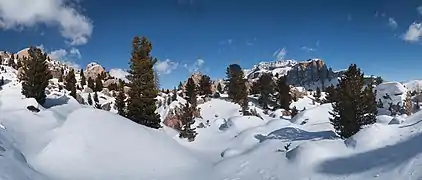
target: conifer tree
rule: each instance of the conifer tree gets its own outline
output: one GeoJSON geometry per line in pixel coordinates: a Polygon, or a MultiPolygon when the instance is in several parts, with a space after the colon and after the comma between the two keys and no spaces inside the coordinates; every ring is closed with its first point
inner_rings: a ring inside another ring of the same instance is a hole
{"type": "Polygon", "coordinates": [[[173,90],[172,95],[172,101],[176,101],[177,99],[177,91],[176,86],[173,90]]]}
{"type": "Polygon", "coordinates": [[[202,75],[202,79],[201,77],[199,84],[200,88],[200,90],[199,94],[201,95],[205,95],[207,96],[212,94],[211,85],[211,80],[209,76],[207,75],[202,75]]]}
{"type": "Polygon", "coordinates": [[[315,94],[313,95],[315,99],[316,102],[320,102],[321,94],[321,89],[318,87],[317,86],[315,94]]]}
{"type": "Polygon", "coordinates": [[[255,81],[254,83],[253,81],[250,89],[250,94],[252,95],[261,94],[260,88],[260,84],[259,81],[255,81]]]}
{"type": "Polygon", "coordinates": [[[223,93],[223,89],[222,88],[221,83],[218,83],[217,87],[217,91],[220,93],[223,93]]]}
{"type": "Polygon", "coordinates": [[[323,103],[332,103],[336,101],[337,94],[337,90],[336,87],[335,87],[332,85],[329,86],[325,88],[327,89],[325,91],[327,95],[326,94],[325,99],[323,103]]]}
{"type": "Polygon", "coordinates": [[[74,69],[70,69],[70,70],[67,75],[65,79],[65,88],[70,91],[70,95],[76,99],[76,80],[74,72],[74,69]]]}
{"type": "Polygon", "coordinates": [[[411,95],[410,92],[407,92],[405,100],[405,111],[407,115],[411,115],[413,112],[413,103],[411,99],[411,95]]]}
{"type": "Polygon", "coordinates": [[[125,112],[126,106],[126,101],[125,103],[126,96],[124,92],[124,84],[120,82],[118,90],[118,94],[115,101],[115,108],[117,111],[119,115],[124,116],[126,115],[126,110],[125,112]]]}
{"type": "Polygon", "coordinates": [[[248,106],[248,101],[247,97],[248,93],[247,94],[246,80],[244,76],[244,74],[241,68],[238,64],[231,64],[227,69],[226,73],[228,82],[227,89],[228,87],[227,92],[229,96],[229,97],[233,102],[238,104],[241,105],[242,109],[244,115],[247,114],[248,106]]]}
{"type": "Polygon", "coordinates": [[[278,104],[282,109],[289,110],[292,99],[290,92],[290,87],[287,83],[287,79],[286,76],[283,76],[278,78],[276,84],[276,88],[275,88],[278,93],[278,98],[277,96],[278,102],[278,104]]]}
{"type": "Polygon", "coordinates": [[[167,98],[166,99],[166,100],[168,107],[171,103],[172,102],[170,97],[169,97],[167,98]]]}
{"type": "Polygon", "coordinates": [[[88,87],[94,91],[95,91],[95,87],[94,80],[90,77],[88,77],[87,84],[88,87]]]}
{"type": "Polygon", "coordinates": [[[182,82],[180,81],[178,86],[178,90],[182,90],[183,86],[182,82]]]}
{"type": "Polygon", "coordinates": [[[95,104],[99,103],[99,100],[97,92],[94,92],[94,96],[93,97],[94,103],[97,103],[95,104]]]}
{"type": "Polygon", "coordinates": [[[46,59],[47,55],[42,53],[40,49],[34,47],[30,47],[28,51],[29,55],[29,59],[23,63],[23,67],[22,76],[19,78],[22,83],[22,93],[25,97],[30,98],[35,98],[39,104],[44,104],[46,96],[45,93],[45,89],[48,85],[48,81],[52,78],[51,73],[48,67],[46,59]]]}
{"type": "Polygon", "coordinates": [[[3,75],[0,81],[0,84],[1,86],[5,84],[4,78],[3,75]]]}
{"type": "MultiPolygon", "coordinates": [[[[8,61],[8,66],[12,67],[13,69],[15,66],[15,56],[12,52],[10,59],[8,61]]],[[[42,55],[42,52],[41,53],[42,55]]]]}
{"type": "Polygon", "coordinates": [[[196,90],[196,86],[193,79],[190,77],[187,82],[186,87],[186,92],[187,100],[192,106],[192,108],[196,108],[197,102],[196,96],[197,94],[196,90]]]}
{"type": "Polygon", "coordinates": [[[88,96],[88,100],[87,100],[89,105],[92,105],[93,104],[91,94],[89,92],[88,96]]]}
{"type": "Polygon", "coordinates": [[[270,100],[270,95],[273,91],[273,82],[272,77],[270,74],[266,73],[262,75],[261,76],[258,81],[260,90],[260,96],[259,101],[263,109],[268,109],[268,105],[270,100]]]}
{"type": "Polygon", "coordinates": [[[95,81],[95,88],[94,89],[96,90],[93,90],[99,92],[102,91],[103,87],[103,85],[102,81],[101,76],[97,76],[96,80],[95,81]]]}
{"type": "Polygon", "coordinates": [[[156,98],[158,94],[158,89],[154,81],[154,65],[157,61],[157,59],[150,56],[150,53],[152,49],[152,46],[149,40],[144,37],[134,37],[132,44],[132,56],[130,62],[130,68],[128,78],[130,82],[129,85],[130,89],[128,93],[127,108],[127,117],[133,121],[140,124],[156,129],[161,128],[160,122],[161,122],[159,114],[155,113],[156,107],[156,98]]]}
{"type": "Polygon", "coordinates": [[[63,82],[63,81],[64,77],[63,79],[64,74],[64,70],[62,67],[60,70],[61,73],[58,79],[58,82],[63,82]]]}
{"type": "Polygon", "coordinates": [[[333,104],[333,112],[329,113],[333,116],[330,119],[331,123],[338,134],[343,138],[347,138],[353,135],[358,132],[363,125],[371,124],[375,122],[375,117],[377,113],[376,108],[376,103],[372,85],[367,86],[362,92],[364,85],[364,77],[360,70],[356,65],[357,64],[352,64],[340,79],[336,89],[336,97],[333,104]]]}
{"type": "Polygon", "coordinates": [[[81,69],[80,74],[80,80],[81,82],[80,83],[82,87],[83,88],[86,84],[86,77],[85,77],[83,69],[81,69]]]}
{"type": "Polygon", "coordinates": [[[187,138],[189,142],[195,141],[194,140],[197,134],[192,126],[195,122],[193,114],[194,114],[194,107],[190,107],[190,105],[187,101],[183,108],[183,113],[181,117],[179,118],[181,121],[181,128],[179,136],[181,138],[187,138]]]}

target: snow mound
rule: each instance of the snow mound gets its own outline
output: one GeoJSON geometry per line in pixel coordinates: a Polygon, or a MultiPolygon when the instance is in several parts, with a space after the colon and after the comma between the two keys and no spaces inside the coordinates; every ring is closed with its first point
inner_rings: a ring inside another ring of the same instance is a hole
{"type": "Polygon", "coordinates": [[[222,129],[230,129],[239,132],[246,130],[250,128],[256,127],[262,125],[266,124],[265,123],[263,120],[255,116],[236,116],[229,118],[224,124],[219,127],[227,127],[225,128],[219,128],[222,129]]]}
{"type": "Polygon", "coordinates": [[[175,173],[178,174],[177,179],[189,179],[186,177],[199,168],[204,167],[204,162],[200,162],[185,149],[164,133],[159,131],[144,127],[117,115],[108,112],[87,108],[83,108],[77,110],[70,114],[62,126],[56,132],[50,143],[45,147],[41,153],[36,156],[30,157],[32,166],[38,171],[49,176],[53,179],[66,179],[90,180],[94,179],[103,180],[127,179],[129,180],[167,178],[172,177],[175,173]]]}
{"type": "Polygon", "coordinates": [[[293,123],[319,130],[331,130],[333,129],[331,124],[330,123],[329,118],[332,116],[328,113],[332,111],[332,107],[331,104],[324,104],[319,106],[303,111],[294,117],[291,121],[293,123]]]}
{"type": "Polygon", "coordinates": [[[395,129],[390,126],[382,124],[374,124],[360,130],[360,131],[351,137],[346,140],[345,143],[348,147],[352,147],[358,150],[368,150],[378,148],[384,146],[397,134],[397,129],[395,129]],[[369,137],[377,137],[375,138],[367,138],[369,137]]]}
{"type": "Polygon", "coordinates": [[[406,97],[407,89],[401,83],[397,82],[386,82],[377,86],[375,89],[377,93],[376,96],[378,102],[380,99],[383,104],[383,108],[387,108],[389,107],[389,103],[393,103],[395,106],[398,102],[400,105],[404,101],[406,97]]]}
{"type": "Polygon", "coordinates": [[[312,143],[308,142],[303,143],[291,150],[286,153],[286,157],[290,162],[295,164],[301,167],[310,167],[317,164],[322,162],[327,159],[339,156],[339,151],[343,153],[348,152],[344,145],[335,141],[320,141],[312,143]]]}

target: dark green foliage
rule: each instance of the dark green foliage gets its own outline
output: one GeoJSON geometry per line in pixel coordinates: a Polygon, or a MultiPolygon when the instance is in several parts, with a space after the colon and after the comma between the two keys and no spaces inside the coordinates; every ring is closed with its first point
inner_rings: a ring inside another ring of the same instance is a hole
{"type": "Polygon", "coordinates": [[[131,54],[129,75],[127,77],[130,81],[129,85],[130,89],[128,93],[127,106],[127,117],[136,123],[144,125],[151,128],[161,128],[160,122],[161,122],[159,114],[155,113],[156,107],[156,98],[158,94],[158,88],[155,83],[154,68],[153,70],[154,65],[158,60],[150,56],[150,53],[152,49],[152,46],[149,40],[144,37],[134,37],[132,44],[132,52],[131,54]]]}
{"type": "Polygon", "coordinates": [[[111,91],[117,91],[118,90],[118,86],[117,83],[110,83],[108,87],[106,88],[109,89],[111,91]]]}
{"type": "Polygon", "coordinates": [[[94,92],[94,94],[93,99],[96,104],[100,103],[99,102],[99,100],[97,92],[94,92]]]}
{"type": "Polygon", "coordinates": [[[89,105],[92,105],[93,104],[91,94],[89,92],[88,96],[88,100],[87,100],[89,105]]]}
{"type": "Polygon", "coordinates": [[[166,91],[166,94],[169,94],[170,92],[170,90],[168,88],[166,91]]]}
{"type": "Polygon", "coordinates": [[[192,107],[196,108],[197,102],[196,96],[197,94],[196,90],[196,86],[193,79],[191,78],[189,78],[186,85],[186,92],[187,100],[192,106],[192,107]]]}
{"type": "Polygon", "coordinates": [[[193,114],[194,112],[194,107],[190,107],[190,104],[187,102],[183,108],[183,113],[179,119],[181,120],[181,127],[179,137],[182,138],[187,138],[189,142],[195,141],[194,140],[197,134],[195,131],[196,128],[192,127],[192,126],[195,122],[193,114]]]}
{"type": "Polygon", "coordinates": [[[278,93],[278,104],[282,109],[289,110],[292,99],[290,92],[290,87],[287,83],[287,79],[286,76],[283,76],[279,78],[276,83],[276,88],[275,88],[278,93]]]}
{"type": "Polygon", "coordinates": [[[168,107],[171,103],[172,102],[170,97],[169,96],[166,100],[168,107]]]}
{"type": "MultiPolygon", "coordinates": [[[[15,60],[15,56],[12,52],[10,59],[8,61],[8,66],[9,66],[13,68],[15,68],[15,63],[16,65],[15,60]]],[[[40,52],[41,54],[43,53],[41,52],[40,52]]]]}
{"type": "Polygon", "coordinates": [[[75,70],[71,69],[70,70],[65,78],[65,88],[70,91],[70,95],[76,99],[76,80],[75,76],[74,71],[75,70]]]}
{"type": "Polygon", "coordinates": [[[124,84],[120,83],[118,90],[118,93],[115,99],[115,108],[117,111],[119,115],[124,116],[126,115],[126,104],[125,99],[126,101],[126,96],[124,92],[124,84]]]}
{"type": "Polygon", "coordinates": [[[96,109],[102,109],[100,104],[98,103],[96,103],[95,106],[96,109]]]}
{"type": "Polygon", "coordinates": [[[312,96],[314,97],[316,102],[320,102],[321,94],[321,89],[318,87],[317,86],[315,94],[312,96]]]}
{"type": "Polygon", "coordinates": [[[376,114],[377,114],[375,97],[373,91],[372,85],[367,86],[362,92],[364,85],[364,77],[359,68],[357,68],[356,64],[352,64],[341,78],[338,85],[337,84],[336,96],[333,103],[333,112],[329,113],[333,116],[330,119],[331,123],[338,134],[343,138],[347,138],[353,135],[359,131],[361,127],[365,125],[374,123],[376,114]]]}
{"type": "Polygon", "coordinates": [[[81,82],[80,83],[82,87],[83,88],[86,84],[86,77],[85,77],[83,69],[81,69],[80,74],[80,78],[81,76],[80,80],[81,82]]]}
{"type": "Polygon", "coordinates": [[[176,101],[177,99],[177,90],[178,89],[174,88],[172,94],[172,101],[176,101]]]}
{"type": "Polygon", "coordinates": [[[228,82],[227,88],[227,92],[229,97],[233,102],[238,104],[241,105],[242,109],[244,115],[247,114],[248,106],[248,101],[247,97],[248,93],[247,92],[246,81],[248,81],[244,78],[244,74],[241,67],[237,64],[231,64],[227,69],[226,73],[228,82]]]}
{"type": "Polygon", "coordinates": [[[94,91],[95,90],[95,86],[94,81],[91,77],[88,77],[87,84],[88,87],[94,91]]]}
{"type": "Polygon", "coordinates": [[[223,89],[221,83],[218,83],[217,87],[217,91],[220,93],[223,93],[223,89]]]}
{"type": "Polygon", "coordinates": [[[258,81],[259,86],[260,96],[259,101],[263,109],[268,109],[268,105],[270,100],[270,94],[272,94],[274,89],[272,77],[271,75],[266,73],[266,74],[261,75],[261,76],[258,81]]]}
{"type": "Polygon", "coordinates": [[[98,75],[95,81],[95,86],[94,91],[100,92],[100,90],[101,92],[103,88],[102,77],[98,75]]]}
{"type": "Polygon", "coordinates": [[[45,93],[45,89],[48,85],[48,81],[52,78],[52,76],[48,67],[46,59],[47,59],[47,55],[42,53],[40,49],[34,47],[30,47],[28,51],[29,55],[29,59],[23,63],[23,67],[22,76],[19,78],[22,83],[22,93],[25,97],[30,98],[35,98],[39,104],[44,104],[46,96],[45,93]]]}
{"type": "Polygon", "coordinates": [[[182,90],[183,86],[182,82],[179,82],[178,89],[178,90],[182,90]]]}
{"type": "Polygon", "coordinates": [[[5,83],[3,75],[0,81],[0,86],[4,85],[5,83]]]}
{"type": "Polygon", "coordinates": [[[60,68],[61,74],[58,79],[58,82],[63,82],[64,77],[63,79],[64,74],[64,70],[62,67],[61,70],[60,68]]]}
{"type": "Polygon", "coordinates": [[[260,88],[261,90],[260,83],[259,81],[256,81],[252,83],[250,90],[250,94],[252,95],[261,94],[260,88]]]}
{"type": "Polygon", "coordinates": [[[211,85],[211,81],[210,77],[206,75],[202,75],[202,77],[199,83],[200,88],[199,86],[200,91],[199,92],[200,95],[205,95],[207,96],[212,94],[211,85]]]}
{"type": "Polygon", "coordinates": [[[336,87],[335,87],[332,85],[328,86],[325,90],[327,95],[326,96],[324,101],[322,102],[327,103],[332,103],[336,101],[337,97],[337,91],[336,87]]]}
{"type": "Polygon", "coordinates": [[[375,85],[378,85],[384,82],[385,81],[381,78],[383,77],[377,76],[375,79],[375,85]]]}

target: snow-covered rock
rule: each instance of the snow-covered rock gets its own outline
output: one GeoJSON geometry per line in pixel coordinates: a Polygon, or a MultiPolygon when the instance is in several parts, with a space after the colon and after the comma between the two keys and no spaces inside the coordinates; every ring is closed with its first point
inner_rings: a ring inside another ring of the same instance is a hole
{"type": "Polygon", "coordinates": [[[105,68],[99,64],[94,62],[90,63],[86,66],[86,67],[84,72],[87,79],[90,77],[93,79],[95,79],[98,75],[99,74],[105,73],[105,68]]]}
{"type": "Polygon", "coordinates": [[[399,104],[399,105],[403,105],[403,103],[406,97],[407,89],[401,83],[397,82],[385,82],[383,83],[378,85],[375,89],[377,93],[376,92],[376,97],[377,101],[381,101],[383,105],[384,108],[388,108],[390,103],[394,105],[399,104]]]}

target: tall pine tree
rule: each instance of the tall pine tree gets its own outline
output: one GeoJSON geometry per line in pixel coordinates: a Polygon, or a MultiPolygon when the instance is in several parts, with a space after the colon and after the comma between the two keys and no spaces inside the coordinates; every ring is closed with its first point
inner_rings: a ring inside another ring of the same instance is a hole
{"type": "Polygon", "coordinates": [[[211,80],[209,76],[207,75],[202,75],[202,79],[201,77],[199,84],[200,86],[199,90],[200,88],[200,95],[205,95],[207,96],[212,94],[211,85],[211,80]]]}
{"type": "Polygon", "coordinates": [[[320,102],[321,94],[321,89],[318,87],[317,86],[315,94],[313,95],[315,99],[316,102],[320,102]]]}
{"type": "Polygon", "coordinates": [[[81,82],[80,83],[82,87],[83,88],[86,84],[86,77],[85,77],[83,69],[81,69],[80,74],[80,80],[81,82]]]}
{"type": "Polygon", "coordinates": [[[286,76],[282,76],[281,78],[280,76],[276,83],[276,88],[275,88],[278,93],[278,104],[282,109],[289,110],[292,99],[292,97],[290,93],[290,87],[287,83],[287,79],[286,76]]]}
{"type": "Polygon", "coordinates": [[[372,85],[367,86],[364,90],[362,90],[364,86],[364,77],[360,70],[356,64],[352,64],[344,74],[341,78],[337,86],[336,91],[336,97],[333,103],[333,112],[329,113],[333,116],[330,119],[331,123],[338,134],[343,138],[347,138],[357,133],[363,125],[371,124],[375,122],[375,118],[377,113],[376,108],[376,103],[372,85]]]}
{"type": "Polygon", "coordinates": [[[154,81],[154,65],[158,60],[150,56],[152,48],[151,42],[144,37],[134,37],[132,44],[132,50],[130,64],[130,68],[128,78],[130,82],[129,85],[130,89],[128,93],[127,108],[127,117],[133,121],[140,124],[156,129],[161,128],[160,121],[161,123],[160,116],[155,112],[156,108],[156,98],[158,94],[158,90],[154,81]]]}
{"type": "Polygon", "coordinates": [[[125,103],[126,96],[124,92],[124,84],[120,82],[118,90],[118,94],[115,101],[115,108],[117,111],[119,115],[124,116],[126,115],[126,101],[125,103]]]}
{"type": "Polygon", "coordinates": [[[190,107],[190,105],[187,101],[186,103],[182,110],[183,110],[183,113],[181,117],[178,118],[181,119],[181,127],[179,137],[182,138],[187,138],[189,142],[195,141],[194,140],[197,134],[194,127],[192,127],[195,122],[194,117],[194,107],[190,107]]]}
{"type": "Polygon", "coordinates": [[[217,91],[220,93],[223,93],[223,89],[221,83],[218,83],[217,87],[217,91]]]}
{"type": "Polygon", "coordinates": [[[87,84],[87,85],[91,90],[95,91],[95,87],[94,80],[90,77],[88,77],[87,84]]]}
{"type": "Polygon", "coordinates": [[[70,95],[76,99],[76,80],[74,72],[74,69],[70,69],[70,70],[66,76],[65,81],[65,88],[70,91],[70,95]]]}
{"type": "Polygon", "coordinates": [[[48,85],[48,81],[52,78],[51,73],[47,64],[47,55],[42,53],[40,49],[34,47],[30,47],[28,51],[29,55],[29,59],[23,62],[23,67],[22,75],[20,80],[22,83],[22,94],[28,98],[35,98],[39,104],[44,104],[46,96],[45,93],[45,89],[48,85]]]}
{"type": "Polygon", "coordinates": [[[226,73],[228,82],[227,88],[228,86],[227,92],[229,96],[230,99],[234,102],[240,105],[241,105],[242,109],[244,115],[248,114],[248,101],[247,96],[248,94],[246,84],[246,80],[242,68],[237,64],[231,64],[227,69],[226,73]]]}
{"type": "Polygon", "coordinates": [[[197,95],[196,89],[197,89],[195,84],[193,78],[190,77],[187,82],[186,87],[186,92],[187,100],[192,106],[192,108],[196,108],[197,104],[196,94],[197,95]]]}
{"type": "Polygon", "coordinates": [[[101,92],[103,88],[103,85],[101,76],[98,75],[95,81],[95,89],[94,87],[95,90],[93,91],[101,92]]]}
{"type": "Polygon", "coordinates": [[[263,74],[262,74],[258,81],[260,90],[259,88],[260,96],[259,101],[263,109],[268,109],[268,105],[270,100],[270,94],[274,93],[273,92],[273,80],[271,75],[267,73],[263,74]]]}
{"type": "Polygon", "coordinates": [[[88,100],[87,100],[89,105],[92,105],[93,104],[91,94],[89,92],[88,96],[88,100]]]}

